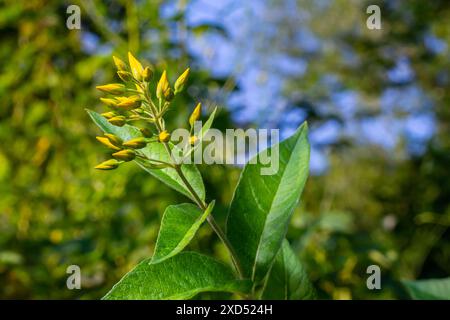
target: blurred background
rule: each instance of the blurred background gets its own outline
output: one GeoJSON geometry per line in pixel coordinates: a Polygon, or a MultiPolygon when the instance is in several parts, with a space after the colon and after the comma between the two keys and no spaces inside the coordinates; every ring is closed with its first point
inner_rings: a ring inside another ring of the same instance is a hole
{"type": "MultiPolygon", "coordinates": [[[[93,170],[95,165],[106,158],[106,151],[94,139],[99,132],[83,109],[106,110],[99,103],[95,85],[117,81],[111,54],[125,58],[128,50],[158,70],[166,68],[172,83],[187,66],[191,67],[190,83],[184,95],[176,100],[169,128],[182,126],[197,100],[206,106],[219,105],[221,111],[214,126],[220,129],[238,127],[280,128],[282,137],[287,137],[305,120],[309,121],[312,147],[311,175],[288,232],[288,238],[305,265],[321,297],[328,299],[392,299],[407,298],[399,280],[449,277],[450,273],[450,245],[448,228],[450,223],[450,3],[444,0],[378,1],[336,0],[110,1],[2,0],[0,11],[0,298],[44,298],[85,299],[102,297],[118,279],[143,258],[151,256],[162,214],[167,205],[187,201],[131,163],[106,173],[93,170]],[[366,267],[372,264],[380,265],[382,272],[382,290],[369,291],[366,286],[366,267]],[[73,264],[80,265],[82,274],[82,290],[68,290],[66,286],[66,267],[73,264]],[[370,30],[366,27],[367,7],[372,4],[380,5],[382,30],[370,30]],[[73,3],[81,8],[81,30],[70,30],[66,27],[67,7],[73,3]]],[[[216,216],[224,218],[241,168],[216,165],[200,167],[205,180],[208,200],[216,199],[216,216]]],[[[208,226],[204,226],[189,248],[227,259],[226,252],[208,226]]]]}

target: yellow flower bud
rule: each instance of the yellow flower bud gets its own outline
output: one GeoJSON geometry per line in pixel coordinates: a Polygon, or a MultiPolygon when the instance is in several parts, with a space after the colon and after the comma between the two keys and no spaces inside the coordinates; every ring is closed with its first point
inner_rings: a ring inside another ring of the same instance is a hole
{"type": "Polygon", "coordinates": [[[162,99],[164,96],[164,92],[169,88],[169,84],[167,78],[166,71],[164,70],[159,81],[157,85],[156,94],[156,95],[158,99],[162,99]]]}
{"type": "Polygon", "coordinates": [[[171,101],[173,99],[174,95],[171,89],[172,88],[167,88],[164,92],[164,97],[166,101],[171,101]]]}
{"type": "Polygon", "coordinates": [[[142,76],[143,68],[141,63],[133,56],[131,52],[128,52],[128,56],[129,62],[133,77],[137,80],[140,81],[142,80],[142,76]]]}
{"type": "Polygon", "coordinates": [[[107,119],[113,118],[114,117],[118,115],[114,112],[106,112],[101,114],[101,115],[107,119]]]}
{"type": "Polygon", "coordinates": [[[101,143],[107,147],[114,150],[120,150],[120,148],[113,144],[111,142],[107,137],[103,137],[97,136],[96,139],[101,143]]]}
{"type": "Polygon", "coordinates": [[[95,169],[104,170],[109,170],[116,169],[121,163],[122,162],[115,159],[110,159],[108,160],[103,162],[95,167],[95,169]]]}
{"type": "Polygon", "coordinates": [[[140,149],[145,147],[147,143],[145,138],[141,137],[139,137],[127,141],[123,143],[123,146],[130,148],[136,149],[140,149]]]}
{"type": "Polygon", "coordinates": [[[115,100],[114,99],[106,98],[100,98],[101,101],[107,105],[107,106],[111,108],[115,108],[117,104],[115,100]]]}
{"type": "Polygon", "coordinates": [[[153,74],[152,70],[148,67],[147,67],[143,70],[142,75],[142,79],[147,82],[149,82],[153,74]]]}
{"type": "Polygon", "coordinates": [[[170,139],[170,133],[169,133],[165,130],[161,132],[160,132],[158,136],[158,140],[161,142],[168,142],[170,139]]]}
{"type": "Polygon", "coordinates": [[[198,103],[191,115],[189,119],[189,123],[192,128],[194,124],[200,117],[201,113],[201,103],[198,103]]]}
{"type": "Polygon", "coordinates": [[[113,55],[113,59],[117,69],[119,70],[117,71],[126,71],[127,69],[127,67],[124,61],[121,60],[121,59],[114,56],[113,55]]]}
{"type": "Polygon", "coordinates": [[[107,137],[112,144],[118,147],[121,146],[122,142],[124,142],[120,138],[113,134],[104,133],[105,137],[107,137]]]}
{"type": "Polygon", "coordinates": [[[113,157],[119,160],[128,161],[130,161],[134,159],[136,155],[135,154],[134,150],[129,149],[126,149],[119,151],[112,154],[113,157]]]}
{"type": "Polygon", "coordinates": [[[199,139],[195,136],[191,136],[189,139],[189,140],[190,145],[194,145],[197,141],[199,139]]]}
{"type": "Polygon", "coordinates": [[[189,77],[190,68],[187,68],[179,77],[176,81],[174,85],[175,93],[176,94],[182,91],[187,81],[188,75],[189,77]]]}
{"type": "Polygon", "coordinates": [[[139,108],[141,104],[141,99],[139,96],[135,95],[136,96],[125,97],[123,100],[121,96],[121,99],[117,99],[121,102],[117,103],[117,107],[128,111],[134,109],[139,108]]]}
{"type": "Polygon", "coordinates": [[[117,96],[119,97],[115,97],[116,103],[116,104],[127,100],[128,98],[129,97],[121,96],[117,96]]]}
{"type": "Polygon", "coordinates": [[[107,120],[107,121],[116,126],[122,127],[126,122],[126,118],[123,116],[116,116],[107,120]]]}
{"type": "Polygon", "coordinates": [[[115,95],[122,94],[126,91],[126,87],[122,84],[115,83],[113,84],[109,84],[100,86],[96,86],[97,89],[106,93],[109,93],[115,95]]]}
{"type": "Polygon", "coordinates": [[[122,81],[127,82],[131,81],[132,77],[131,73],[127,71],[118,71],[117,74],[122,81]]]}

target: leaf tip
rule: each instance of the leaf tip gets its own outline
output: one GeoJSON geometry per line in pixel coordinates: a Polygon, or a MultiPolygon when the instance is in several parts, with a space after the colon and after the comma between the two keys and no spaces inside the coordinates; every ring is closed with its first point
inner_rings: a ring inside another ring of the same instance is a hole
{"type": "Polygon", "coordinates": [[[304,129],[305,133],[308,133],[309,129],[308,121],[305,120],[301,126],[299,127],[299,131],[303,131],[304,129]]]}
{"type": "Polygon", "coordinates": [[[215,205],[215,200],[212,200],[208,206],[208,208],[212,211],[215,205]]]}

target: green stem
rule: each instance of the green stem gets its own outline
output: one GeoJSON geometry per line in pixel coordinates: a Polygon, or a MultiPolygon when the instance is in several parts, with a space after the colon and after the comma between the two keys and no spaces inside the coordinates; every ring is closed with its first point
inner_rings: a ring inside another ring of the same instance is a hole
{"type": "MultiPolygon", "coordinates": [[[[208,215],[207,220],[213,230],[229,251],[233,263],[241,278],[243,277],[242,267],[241,266],[238,259],[236,257],[236,253],[233,247],[224,233],[216,221],[211,213],[208,215]]],[[[181,169],[181,166],[175,164],[175,169],[190,193],[193,197],[196,203],[202,210],[206,210],[207,206],[200,198],[187,179],[181,169]]]]}
{"type": "MultiPolygon", "coordinates": [[[[243,278],[243,272],[242,267],[237,257],[237,255],[232,245],[216,221],[211,212],[207,218],[208,223],[219,238],[225,246],[229,252],[233,263],[238,273],[240,278],[243,278]]],[[[163,143],[165,149],[172,161],[173,168],[174,168],[188,190],[197,206],[203,210],[207,210],[207,205],[199,196],[185,176],[181,168],[181,164],[179,166],[173,158],[170,148],[167,142],[163,143]]],[[[144,87],[144,94],[148,104],[155,119],[155,126],[160,134],[164,129],[157,109],[153,102],[150,98],[147,92],[147,87],[144,87]]]]}

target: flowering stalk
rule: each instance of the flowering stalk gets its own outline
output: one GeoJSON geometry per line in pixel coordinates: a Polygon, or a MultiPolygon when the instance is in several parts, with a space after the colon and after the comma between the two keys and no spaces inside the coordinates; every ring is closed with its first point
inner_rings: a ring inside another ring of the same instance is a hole
{"type": "MultiPolygon", "coordinates": [[[[102,102],[112,110],[103,114],[110,124],[121,127],[129,122],[141,120],[152,125],[156,131],[153,135],[149,128],[140,129],[143,137],[135,138],[127,141],[123,141],[112,134],[107,134],[103,137],[97,137],[98,141],[113,151],[112,158],[95,167],[101,170],[111,170],[115,169],[125,162],[138,158],[148,161],[152,169],[173,168],[183,182],[196,205],[204,212],[208,209],[208,206],[197,193],[182,171],[182,164],[176,162],[172,154],[169,143],[170,133],[165,126],[164,116],[168,109],[173,98],[185,88],[190,69],[186,69],[175,82],[174,88],[171,87],[165,70],[157,83],[155,95],[156,101],[153,100],[149,85],[154,73],[149,66],[144,67],[132,54],[128,53],[129,66],[119,58],[113,56],[114,62],[118,70],[118,76],[126,84],[110,84],[96,87],[97,89],[113,96],[109,98],[101,98],[102,102]],[[168,162],[150,158],[140,151],[149,143],[161,143],[169,156],[168,162]],[[121,96],[129,92],[131,96],[121,96]]],[[[243,271],[233,247],[220,227],[215,220],[212,214],[208,214],[206,220],[230,253],[233,263],[240,277],[243,278],[243,271]]],[[[201,112],[201,104],[198,103],[188,120],[192,131],[193,123],[199,119],[201,112]]],[[[195,142],[197,137],[191,136],[189,140],[195,142]]]]}

